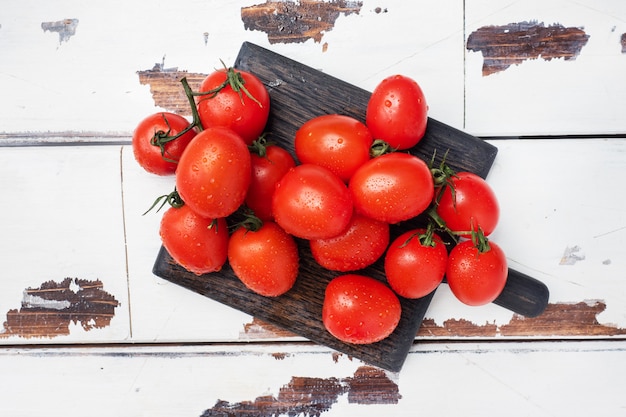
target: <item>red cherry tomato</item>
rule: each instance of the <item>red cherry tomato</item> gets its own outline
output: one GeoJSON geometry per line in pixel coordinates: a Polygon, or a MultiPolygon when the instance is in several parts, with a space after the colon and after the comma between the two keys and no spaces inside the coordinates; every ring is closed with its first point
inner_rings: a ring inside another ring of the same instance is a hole
{"type": "Polygon", "coordinates": [[[346,343],[357,344],[370,344],[384,339],[390,335],[398,325],[401,315],[401,305],[398,298],[392,290],[382,282],[367,276],[355,274],[348,274],[334,278],[326,287],[322,311],[322,320],[325,327],[334,337],[346,343]]]}
{"type": "Polygon", "coordinates": [[[274,145],[263,146],[262,155],[255,153],[251,153],[252,176],[251,181],[245,201],[247,206],[253,211],[255,215],[262,220],[269,220],[273,219],[272,208],[272,198],[276,185],[288,171],[296,165],[293,157],[288,151],[281,147],[274,145]]]}
{"type": "Polygon", "coordinates": [[[270,107],[270,97],[263,83],[253,74],[249,72],[236,70],[230,68],[215,71],[206,77],[199,89],[201,93],[214,92],[214,94],[203,95],[198,97],[198,111],[201,122],[204,128],[215,126],[221,126],[230,128],[240,135],[248,145],[258,138],[262,134],[268,119],[270,107]]]}
{"type": "Polygon", "coordinates": [[[480,226],[485,237],[490,235],[498,224],[500,211],[496,195],[487,182],[477,175],[469,172],[460,172],[450,178],[454,192],[447,186],[443,190],[436,209],[437,213],[445,222],[447,227],[456,232],[469,232],[461,235],[468,238],[472,230],[477,231],[480,226]]]}
{"type": "Polygon", "coordinates": [[[506,284],[508,273],[507,261],[504,253],[500,247],[493,242],[489,242],[489,250],[482,252],[476,247],[472,241],[468,240],[460,243],[450,252],[446,274],[446,278],[449,286],[454,295],[463,303],[473,306],[488,304],[497,298],[506,284]]]}
{"type": "Polygon", "coordinates": [[[329,114],[314,118],[304,123],[296,133],[295,138],[295,149],[296,155],[301,163],[313,163],[327,168],[347,183],[357,168],[370,159],[370,151],[373,141],[371,133],[365,124],[349,116],[334,114],[329,114]]]}
{"type": "Polygon", "coordinates": [[[178,161],[186,147],[196,134],[195,130],[191,129],[177,138],[163,143],[164,139],[174,137],[189,127],[191,123],[182,116],[173,113],[161,112],[148,116],[139,123],[133,132],[132,145],[134,156],[138,163],[148,172],[159,175],[167,175],[174,174],[178,161]]]}
{"type": "Polygon", "coordinates": [[[190,143],[180,159],[176,173],[176,187],[182,200],[200,215],[209,218],[226,217],[236,211],[244,201],[251,179],[251,157],[247,147],[239,135],[229,129],[221,127],[212,127],[204,130],[190,143]]]}
{"type": "Polygon", "coordinates": [[[387,142],[394,148],[401,150],[410,148],[416,145],[424,136],[427,124],[427,116],[428,108],[423,91],[416,81],[406,76],[400,75],[395,75],[386,78],[377,85],[368,102],[366,114],[366,124],[375,139],[381,139],[387,142]]]}
{"type": "Polygon", "coordinates": [[[171,207],[165,212],[161,220],[159,233],[164,247],[176,262],[189,271],[197,275],[218,271],[221,269],[227,258],[228,240],[228,229],[225,219],[221,218],[216,220],[206,218],[198,215],[186,204],[179,208],[171,207]]]}
{"type": "Polygon", "coordinates": [[[429,241],[422,243],[421,238],[428,235],[426,229],[414,229],[404,233],[393,241],[386,253],[384,267],[388,283],[393,290],[402,297],[414,299],[428,295],[437,288],[442,281],[446,271],[448,254],[445,245],[440,237],[433,233],[429,241]]]}
{"type": "Polygon", "coordinates": [[[327,239],[310,240],[310,246],[311,252],[315,260],[326,269],[345,272],[359,270],[371,265],[382,256],[386,249],[390,240],[388,223],[375,220],[359,214],[354,213],[346,231],[335,237],[327,239]]]}
{"type": "Polygon", "coordinates": [[[244,284],[248,288],[254,292],[263,296],[274,297],[281,295],[291,289],[295,282],[298,274],[299,262],[298,248],[294,239],[276,224],[272,222],[266,222],[257,230],[249,230],[244,227],[240,227],[231,235],[228,247],[228,259],[234,273],[244,284]]]}
{"type": "Polygon", "coordinates": [[[350,192],[344,183],[335,175],[327,169],[313,164],[303,164],[297,166],[286,173],[277,185],[273,196],[272,205],[275,221],[285,230],[292,235],[305,239],[327,239],[338,235],[346,229],[352,216],[353,206],[350,192]]]}
{"type": "Polygon", "coordinates": [[[395,223],[412,218],[423,212],[431,204],[434,193],[434,188],[432,176],[427,164],[417,157],[406,153],[395,152],[377,157],[367,162],[358,169],[350,180],[349,187],[353,197],[356,211],[372,218],[390,223],[395,223]]]}

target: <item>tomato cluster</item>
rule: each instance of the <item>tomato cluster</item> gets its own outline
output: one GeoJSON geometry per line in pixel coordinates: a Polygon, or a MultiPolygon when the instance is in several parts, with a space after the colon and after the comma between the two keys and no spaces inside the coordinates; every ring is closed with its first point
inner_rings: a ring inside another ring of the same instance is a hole
{"type": "Polygon", "coordinates": [[[267,142],[263,134],[269,116],[270,96],[261,81],[251,73],[226,67],[209,75],[196,93],[182,80],[193,114],[193,122],[167,111],[151,115],[138,125],[133,137],[133,150],[138,163],[149,172],[160,175],[175,174],[176,188],[165,200],[171,204],[161,219],[160,234],[163,245],[175,261],[197,275],[219,271],[227,261],[235,274],[250,291],[275,298],[291,290],[298,277],[300,258],[297,240],[307,241],[313,258],[322,267],[339,274],[326,287],[321,321],[331,334],[344,342],[359,344],[378,342],[390,335],[398,325],[401,314],[400,298],[421,298],[435,290],[445,277],[454,295],[469,306],[492,302],[504,288],[508,270],[503,250],[486,238],[497,226],[499,214],[498,201],[486,181],[470,172],[453,172],[443,161],[437,168],[406,151],[417,144],[425,134],[428,108],[421,87],[409,77],[397,75],[384,79],[373,92],[367,106],[365,122],[340,114],[319,115],[300,126],[293,139],[295,156],[278,145],[267,142]],[[389,227],[425,214],[429,221],[425,227],[408,230],[392,240],[389,227]],[[382,259],[387,282],[366,276],[362,271],[382,259]]]}

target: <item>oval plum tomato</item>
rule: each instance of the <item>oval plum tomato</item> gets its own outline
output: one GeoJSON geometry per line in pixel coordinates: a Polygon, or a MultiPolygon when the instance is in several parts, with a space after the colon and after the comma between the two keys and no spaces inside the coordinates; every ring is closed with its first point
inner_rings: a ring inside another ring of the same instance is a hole
{"type": "Polygon", "coordinates": [[[423,91],[416,81],[406,76],[400,75],[394,75],[384,79],[376,86],[368,102],[366,113],[366,123],[374,138],[384,140],[394,148],[401,150],[410,148],[416,145],[424,136],[427,124],[427,118],[428,106],[423,91]]]}
{"type": "Polygon", "coordinates": [[[426,163],[417,157],[406,153],[394,152],[377,157],[367,162],[358,169],[350,180],[349,187],[352,194],[356,211],[372,218],[394,224],[411,218],[423,212],[431,204],[434,193],[434,187],[431,173],[426,163]]]}
{"type": "Polygon", "coordinates": [[[443,219],[449,229],[455,232],[469,232],[460,234],[464,237],[469,237],[472,230],[477,231],[479,226],[485,236],[489,236],[498,224],[500,210],[496,195],[487,182],[479,176],[470,172],[460,172],[450,178],[451,185],[444,187],[440,195],[436,210],[437,214],[443,219]],[[451,190],[451,186],[454,190],[454,195],[451,190]]]}
{"type": "Polygon", "coordinates": [[[217,70],[207,76],[200,85],[199,91],[204,94],[198,97],[198,111],[201,123],[204,128],[215,126],[221,126],[230,128],[240,135],[248,146],[262,134],[268,119],[270,107],[270,97],[263,83],[252,73],[229,68],[217,70]]]}
{"type": "Polygon", "coordinates": [[[388,223],[379,221],[356,213],[354,213],[346,231],[333,238],[312,240],[309,242],[312,255],[317,262],[326,269],[344,272],[362,269],[372,264],[382,256],[388,246],[390,238],[388,223]]]}
{"type": "Polygon", "coordinates": [[[270,297],[275,297],[283,294],[293,287],[298,274],[299,260],[298,249],[295,240],[274,222],[265,222],[257,230],[240,227],[231,235],[228,247],[228,259],[234,273],[244,284],[249,289],[258,294],[270,297]]]}
{"type": "Polygon", "coordinates": [[[312,163],[326,167],[347,183],[357,168],[370,159],[370,151],[373,141],[372,135],[365,124],[349,116],[334,114],[329,114],[316,117],[306,122],[296,131],[294,144],[296,155],[301,163],[312,163]]]}
{"type": "Polygon", "coordinates": [[[384,267],[388,283],[393,290],[400,296],[413,299],[420,298],[429,294],[437,288],[442,281],[446,271],[448,254],[446,247],[441,238],[434,233],[430,234],[426,229],[413,229],[402,234],[393,241],[386,252],[384,267]]]}
{"type": "Polygon", "coordinates": [[[267,145],[257,142],[253,142],[253,148],[257,144],[255,148],[257,151],[251,153],[251,166],[252,174],[251,181],[245,201],[247,206],[253,211],[255,216],[265,221],[273,219],[272,206],[272,198],[276,185],[288,171],[296,165],[295,160],[289,152],[280,146],[274,145],[267,145]]]}
{"type": "Polygon", "coordinates": [[[249,150],[239,135],[227,128],[219,127],[213,127],[201,131],[192,142],[188,145],[179,162],[176,174],[176,188],[183,201],[199,214],[208,218],[226,217],[236,211],[244,201],[251,179],[251,158],[249,150]]]}
{"type": "Polygon", "coordinates": [[[382,282],[367,276],[355,274],[347,274],[335,278],[329,282],[325,291],[325,296],[322,309],[322,320],[325,327],[333,336],[344,342],[354,344],[370,344],[384,339],[390,335],[398,325],[401,315],[401,305],[399,299],[391,289],[382,282]]]}
{"type": "Polygon", "coordinates": [[[219,271],[227,259],[228,242],[229,236],[226,221],[222,218],[214,220],[205,218],[195,213],[189,206],[185,204],[179,208],[171,207],[165,212],[161,220],[159,233],[164,247],[173,259],[187,270],[197,275],[219,271]]]}
{"type": "Polygon", "coordinates": [[[508,272],[507,260],[503,251],[496,243],[488,242],[489,248],[481,250],[470,240],[466,240],[454,247],[449,255],[446,277],[449,286],[453,294],[462,302],[468,305],[475,306],[487,304],[496,299],[502,291],[506,283],[508,272]]]}
{"type": "Polygon", "coordinates": [[[272,201],[272,209],[275,221],[285,230],[292,235],[305,239],[326,239],[339,235],[347,228],[353,213],[353,205],[350,192],[345,184],[334,174],[324,167],[312,164],[303,164],[297,166],[286,173],[276,187],[272,201]]]}
{"type": "Polygon", "coordinates": [[[185,148],[196,135],[196,129],[190,129],[177,138],[173,138],[191,126],[190,122],[184,117],[174,113],[160,112],[148,116],[139,123],[133,132],[132,145],[135,160],[148,172],[159,175],[167,175],[174,174],[179,160],[185,148]]]}

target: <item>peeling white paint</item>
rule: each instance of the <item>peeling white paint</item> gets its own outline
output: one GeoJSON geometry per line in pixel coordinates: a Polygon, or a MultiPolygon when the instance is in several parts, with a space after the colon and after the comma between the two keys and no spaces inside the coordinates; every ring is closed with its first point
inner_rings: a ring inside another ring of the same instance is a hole
{"type": "Polygon", "coordinates": [[[22,306],[24,308],[41,308],[57,310],[63,310],[71,307],[71,303],[67,300],[49,300],[35,295],[29,294],[26,290],[23,295],[22,306]]]}
{"type": "Polygon", "coordinates": [[[573,265],[577,262],[585,259],[584,253],[581,253],[581,248],[576,245],[572,246],[567,246],[561,259],[559,265],[573,265]]]}

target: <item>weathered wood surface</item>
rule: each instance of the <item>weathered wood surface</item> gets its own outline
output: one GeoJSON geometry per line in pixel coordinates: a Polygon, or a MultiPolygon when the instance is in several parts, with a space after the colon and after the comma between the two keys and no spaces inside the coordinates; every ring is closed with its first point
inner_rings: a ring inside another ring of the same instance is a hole
{"type": "Polygon", "coordinates": [[[626,32],[626,11],[621,0],[586,0],[573,3],[563,0],[513,2],[451,1],[391,1],[384,5],[368,1],[225,1],[211,0],[200,3],[187,0],[161,4],[158,10],[143,0],[130,4],[114,1],[87,8],[80,0],[69,0],[61,7],[52,3],[29,7],[21,3],[4,5],[0,25],[0,42],[3,58],[0,62],[0,133],[83,135],[87,132],[126,136],[143,116],[159,107],[182,112],[187,104],[168,89],[175,77],[184,73],[197,80],[224,62],[232,66],[242,41],[251,41],[370,91],[384,76],[402,72],[419,80],[427,95],[433,118],[480,136],[567,134],[612,134],[625,132],[626,88],[623,78],[626,68],[622,43],[626,32]]]}
{"type": "Polygon", "coordinates": [[[258,416],[294,413],[328,415],[499,415],[503,410],[512,415],[624,415],[623,380],[626,347],[625,258],[626,204],[618,182],[626,173],[626,91],[625,72],[626,2],[615,0],[497,2],[355,1],[179,1],[153,6],[144,1],[92,4],[73,1],[3,4],[0,20],[0,191],[0,251],[3,268],[0,274],[0,400],[0,414],[16,416],[41,414],[70,416],[97,415],[213,415],[245,409],[258,416]],[[493,237],[506,251],[511,267],[547,283],[550,291],[549,307],[538,317],[526,319],[496,305],[472,309],[457,302],[444,284],[436,291],[401,373],[387,373],[154,276],[151,271],[158,248],[158,214],[141,215],[156,196],[172,191],[173,179],[149,176],[136,165],[127,142],[135,125],[144,115],[163,109],[189,114],[175,87],[181,74],[195,83],[223,61],[232,65],[243,41],[253,42],[369,91],[385,76],[400,72],[417,78],[428,94],[431,118],[482,137],[534,137],[521,140],[488,140],[499,149],[488,179],[500,198],[503,217],[493,237]],[[554,135],[575,135],[562,139],[536,139],[554,135]]]}

